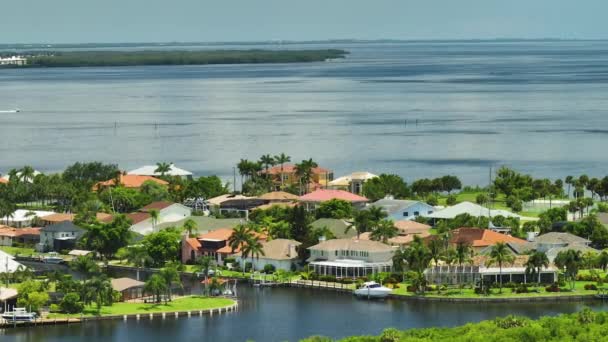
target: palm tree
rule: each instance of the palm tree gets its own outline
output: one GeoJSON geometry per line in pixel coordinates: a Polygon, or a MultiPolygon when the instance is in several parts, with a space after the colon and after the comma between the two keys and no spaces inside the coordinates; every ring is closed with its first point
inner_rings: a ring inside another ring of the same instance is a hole
{"type": "Polygon", "coordinates": [[[90,296],[90,300],[94,301],[96,303],[98,315],[100,313],[102,305],[111,305],[113,301],[113,289],[110,280],[104,275],[100,276],[97,276],[86,282],[85,286],[88,290],[90,296]]]}
{"type": "Polygon", "coordinates": [[[607,250],[603,250],[597,257],[597,260],[596,260],[598,267],[599,267],[605,272],[608,266],[608,252],[607,250]]]}
{"type": "Polygon", "coordinates": [[[163,178],[166,174],[166,173],[170,172],[172,167],[173,163],[159,162],[160,163],[156,163],[157,168],[153,171],[156,173],[160,173],[160,177],[163,178]]]}
{"type": "Polygon", "coordinates": [[[574,289],[575,284],[576,276],[581,265],[582,259],[581,253],[582,252],[570,249],[568,250],[559,252],[556,257],[554,261],[555,265],[559,268],[563,270],[565,268],[566,277],[570,279],[571,283],[571,289],[574,289]]]}
{"type": "Polygon", "coordinates": [[[189,219],[185,221],[183,225],[184,230],[187,232],[189,237],[193,237],[194,233],[197,229],[197,223],[193,219],[189,219]]]}
{"type": "MultiPolygon", "coordinates": [[[[197,262],[197,269],[198,271],[203,273],[205,278],[205,290],[207,290],[207,286],[208,277],[209,271],[215,264],[215,263],[212,257],[208,256],[204,256],[200,258],[199,258],[197,262]]],[[[207,291],[207,295],[209,292],[207,291]]]]}
{"type": "Polygon", "coordinates": [[[264,166],[265,173],[267,174],[270,167],[276,165],[276,162],[274,158],[270,154],[266,154],[261,156],[259,163],[264,166]]]}
{"type": "Polygon", "coordinates": [[[228,244],[234,254],[244,243],[250,239],[253,234],[251,230],[248,226],[241,224],[234,228],[232,234],[228,240],[228,244]]]}
{"type": "Polygon", "coordinates": [[[369,231],[372,227],[372,223],[370,213],[368,210],[363,210],[355,212],[353,220],[346,228],[344,234],[348,233],[351,229],[355,229],[357,234],[357,239],[359,239],[361,233],[369,231]]]}
{"type": "Polygon", "coordinates": [[[540,284],[541,282],[541,272],[543,267],[549,267],[549,261],[547,255],[543,252],[538,251],[531,254],[526,264],[526,273],[529,269],[533,273],[537,273],[537,283],[540,284]]]}
{"type": "Polygon", "coordinates": [[[147,213],[149,213],[152,223],[153,231],[156,232],[156,226],[158,222],[160,214],[160,212],[156,209],[152,209],[147,213]]]}
{"type": "Polygon", "coordinates": [[[369,217],[372,224],[373,225],[378,224],[380,221],[388,216],[387,212],[382,209],[381,207],[375,206],[370,206],[367,210],[369,213],[369,217]]]}
{"type": "Polygon", "coordinates": [[[284,164],[290,162],[291,160],[291,158],[283,153],[279,154],[281,155],[277,155],[273,158],[275,158],[275,162],[281,166],[280,179],[281,177],[281,188],[283,188],[284,184],[284,175],[283,177],[284,171],[284,164]]]}
{"type": "MultiPolygon", "coordinates": [[[[460,268],[461,267],[462,269],[462,265],[470,261],[470,256],[471,252],[470,245],[467,244],[463,242],[458,242],[456,248],[456,255],[455,253],[456,260],[460,268]]],[[[458,282],[460,286],[460,279],[458,279],[458,282]]],[[[463,273],[464,272],[460,272],[459,274],[463,273]]]]}
{"type": "Polygon", "coordinates": [[[95,274],[97,274],[100,272],[99,267],[94,260],[87,256],[80,256],[70,262],[70,268],[73,270],[82,274],[88,278],[95,274]]]}
{"type": "Polygon", "coordinates": [[[148,293],[152,293],[155,298],[156,303],[161,303],[161,294],[167,290],[166,284],[163,278],[158,274],[154,274],[145,282],[144,290],[148,293]]]}
{"type": "Polygon", "coordinates": [[[381,241],[386,244],[390,238],[392,238],[398,235],[398,230],[395,226],[393,220],[383,219],[376,226],[371,232],[370,236],[372,240],[381,241]]]}
{"type": "Polygon", "coordinates": [[[136,267],[136,278],[139,282],[140,278],[140,268],[144,267],[146,263],[150,262],[151,258],[148,253],[146,249],[143,245],[136,245],[132,246],[127,246],[127,261],[131,264],[136,267]]]}
{"type": "Polygon", "coordinates": [[[451,266],[457,259],[457,251],[453,248],[449,248],[444,251],[440,257],[440,258],[446,265],[451,266]]]}
{"type": "Polygon", "coordinates": [[[168,298],[170,302],[172,299],[172,293],[173,283],[178,282],[181,284],[180,280],[180,276],[177,267],[174,265],[169,265],[163,269],[158,273],[164,281],[166,286],[168,298]]]}
{"type": "Polygon", "coordinates": [[[500,288],[499,293],[502,293],[502,286],[503,282],[502,277],[502,267],[504,263],[512,263],[514,259],[513,255],[509,249],[506,243],[502,242],[498,242],[493,246],[491,250],[490,255],[489,265],[496,263],[499,267],[500,279],[500,288]]]}
{"type": "Polygon", "coordinates": [[[255,236],[251,235],[245,242],[242,248],[242,257],[244,261],[248,257],[246,256],[251,256],[252,264],[252,274],[255,270],[254,263],[254,257],[258,260],[260,255],[264,256],[265,254],[264,249],[263,251],[263,246],[255,236]]]}
{"type": "Polygon", "coordinates": [[[31,166],[24,166],[19,170],[20,174],[20,179],[22,183],[26,183],[33,182],[35,171],[31,166]]]}
{"type": "Polygon", "coordinates": [[[305,184],[305,193],[309,192],[309,186],[313,176],[313,169],[317,168],[319,165],[310,158],[309,160],[304,160],[299,164],[295,164],[295,172],[296,176],[300,179],[300,185],[305,184]]]}
{"type": "Polygon", "coordinates": [[[572,185],[574,180],[573,176],[570,176],[570,175],[565,178],[565,182],[568,186],[568,188],[567,192],[568,198],[570,198],[570,194],[571,188],[572,185]]]}
{"type": "Polygon", "coordinates": [[[429,252],[431,257],[434,262],[435,266],[437,266],[439,259],[441,259],[442,252],[443,248],[443,242],[439,239],[433,239],[429,241],[428,246],[429,252]]]}

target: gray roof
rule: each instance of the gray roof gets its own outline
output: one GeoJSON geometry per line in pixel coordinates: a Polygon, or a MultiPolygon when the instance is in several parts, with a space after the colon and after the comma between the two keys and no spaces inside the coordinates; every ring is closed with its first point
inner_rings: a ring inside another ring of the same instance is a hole
{"type": "Polygon", "coordinates": [[[175,222],[159,224],[158,227],[160,229],[164,229],[170,227],[182,227],[185,222],[189,219],[193,220],[197,223],[198,232],[204,232],[216,230],[222,228],[233,228],[245,221],[241,219],[220,219],[212,217],[204,216],[191,216],[182,220],[175,222]]]}
{"type": "Polygon", "coordinates": [[[345,233],[346,228],[349,226],[349,223],[341,219],[322,218],[313,222],[310,226],[314,229],[317,229],[321,228],[326,227],[333,233],[336,238],[351,238],[356,236],[356,231],[354,228],[345,233]]]}
{"type": "Polygon", "coordinates": [[[405,200],[385,199],[381,199],[369,205],[372,206],[380,207],[389,213],[389,215],[403,209],[410,207],[415,204],[421,201],[409,200],[405,200]]]}
{"type": "Polygon", "coordinates": [[[64,221],[62,222],[61,222],[44,227],[41,230],[41,232],[83,232],[86,231],[82,228],[74,224],[73,222],[69,221],[64,221]]]}
{"type": "Polygon", "coordinates": [[[569,233],[555,232],[548,233],[537,236],[534,240],[537,244],[564,244],[568,245],[575,244],[589,244],[591,241],[575,235],[569,233]]]}
{"type": "MultiPolygon", "coordinates": [[[[497,209],[493,209],[491,210],[474,203],[468,202],[465,201],[438,211],[425,216],[429,218],[444,219],[452,219],[459,215],[464,214],[468,214],[474,217],[490,217],[500,216],[507,217],[523,218],[522,216],[513,213],[505,210],[497,209]]],[[[527,220],[534,220],[529,218],[525,218],[527,220]]]]}

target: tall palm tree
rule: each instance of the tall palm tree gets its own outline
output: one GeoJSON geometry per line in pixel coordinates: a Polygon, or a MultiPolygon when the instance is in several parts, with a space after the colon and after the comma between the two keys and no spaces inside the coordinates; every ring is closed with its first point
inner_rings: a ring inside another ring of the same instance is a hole
{"type": "Polygon", "coordinates": [[[212,257],[208,256],[203,256],[197,260],[197,270],[203,274],[205,278],[205,289],[208,296],[207,286],[209,271],[215,264],[215,263],[212,257]]]}
{"type": "Polygon", "coordinates": [[[443,249],[443,242],[439,239],[433,239],[429,241],[428,246],[429,252],[431,257],[434,262],[435,266],[437,266],[438,262],[441,258],[443,249]]]}
{"type": "Polygon", "coordinates": [[[398,230],[395,226],[393,220],[383,219],[378,223],[372,231],[370,235],[372,240],[381,241],[386,244],[390,238],[392,238],[398,235],[398,230]]]}
{"type": "Polygon", "coordinates": [[[254,258],[258,260],[260,255],[264,256],[265,254],[264,249],[263,251],[263,246],[255,236],[251,235],[245,242],[242,248],[242,256],[244,261],[250,255],[252,262],[252,272],[256,271],[255,270],[254,258]]]}
{"type": "Polygon", "coordinates": [[[508,263],[513,263],[514,257],[512,253],[509,249],[506,243],[502,242],[498,242],[493,246],[491,250],[490,255],[489,265],[493,264],[497,264],[499,266],[500,282],[500,288],[499,292],[502,293],[502,286],[503,282],[502,277],[502,268],[503,264],[508,263]]]}
{"type": "Polygon", "coordinates": [[[549,266],[549,261],[547,255],[543,252],[538,251],[531,254],[526,264],[526,273],[529,269],[533,273],[537,273],[537,283],[540,284],[541,282],[541,276],[542,268],[545,267],[545,268],[549,266]]]}
{"type": "Polygon", "coordinates": [[[608,266],[608,252],[607,250],[603,250],[597,257],[597,260],[596,260],[598,267],[599,267],[605,272],[608,266]]]}
{"type": "Polygon", "coordinates": [[[20,174],[20,179],[22,183],[28,183],[33,182],[35,171],[31,166],[24,166],[19,170],[20,174]]]}
{"type": "Polygon", "coordinates": [[[230,247],[233,254],[252,237],[253,233],[250,227],[241,224],[235,227],[232,234],[228,240],[228,244],[230,247]]]}
{"type": "MultiPolygon", "coordinates": [[[[470,245],[463,242],[459,242],[456,246],[456,261],[461,268],[464,263],[466,263],[470,261],[470,257],[471,251],[470,245]]],[[[458,279],[459,286],[461,284],[460,279],[458,279]]],[[[460,272],[459,274],[463,273],[464,272],[460,272]]]]}
{"type": "Polygon", "coordinates": [[[160,173],[160,177],[164,177],[166,174],[166,173],[170,172],[173,163],[159,162],[155,164],[157,166],[155,170],[153,171],[156,173],[160,173]]]}
{"type": "Polygon", "coordinates": [[[173,284],[177,282],[181,285],[180,276],[177,267],[174,265],[169,265],[162,269],[159,274],[164,281],[167,289],[168,300],[171,301],[172,299],[172,292],[173,284]]]}
{"type": "Polygon", "coordinates": [[[98,315],[99,314],[103,305],[111,305],[113,301],[113,289],[110,280],[104,275],[99,275],[101,276],[96,276],[86,282],[86,287],[91,300],[96,303],[98,315]]]}
{"type": "Polygon", "coordinates": [[[157,226],[160,214],[160,212],[156,209],[152,209],[148,212],[150,216],[152,222],[153,232],[156,232],[156,226],[157,226]]]}
{"type": "Polygon", "coordinates": [[[265,173],[267,174],[270,167],[276,165],[276,162],[274,158],[270,154],[266,154],[261,156],[259,163],[264,166],[265,173]]]}
{"type": "Polygon", "coordinates": [[[167,291],[167,287],[165,282],[163,278],[158,274],[154,274],[145,282],[144,290],[148,293],[153,294],[156,303],[161,303],[161,294],[166,291],[167,291]]]}
{"type": "Polygon", "coordinates": [[[568,186],[568,188],[567,192],[568,198],[570,198],[570,194],[571,188],[572,185],[574,180],[573,176],[570,176],[570,175],[565,178],[565,184],[569,185],[568,186]]]}
{"type": "Polygon", "coordinates": [[[140,281],[140,269],[146,265],[146,263],[150,262],[151,258],[148,253],[146,249],[143,245],[136,245],[132,246],[127,246],[127,261],[131,264],[136,267],[136,280],[140,281]]]}
{"type": "Polygon", "coordinates": [[[308,194],[310,183],[313,177],[313,169],[317,168],[318,164],[311,159],[304,160],[300,163],[295,165],[295,172],[296,176],[300,179],[300,184],[306,185],[304,192],[308,194]]]}
{"type": "Polygon", "coordinates": [[[280,155],[277,155],[273,158],[275,158],[275,162],[280,165],[281,169],[280,175],[281,183],[281,188],[283,188],[284,184],[284,164],[290,162],[291,158],[282,152],[280,155]]]}
{"type": "Polygon", "coordinates": [[[440,257],[440,258],[446,265],[451,266],[457,259],[457,251],[453,248],[449,248],[444,251],[440,257]]]}
{"type": "Polygon", "coordinates": [[[183,225],[184,230],[187,232],[189,237],[193,237],[194,233],[197,229],[197,223],[193,219],[189,219],[185,221],[183,225]]]}
{"type": "Polygon", "coordinates": [[[348,233],[351,229],[355,229],[357,234],[357,239],[359,239],[361,233],[369,231],[372,227],[372,223],[370,213],[368,210],[362,210],[354,212],[354,217],[352,222],[347,226],[344,233],[348,233]]]}
{"type": "Polygon", "coordinates": [[[371,206],[366,210],[369,212],[369,216],[370,220],[373,224],[371,225],[379,223],[380,221],[388,216],[387,212],[382,209],[381,207],[375,206],[371,206]]]}
{"type": "Polygon", "coordinates": [[[568,250],[559,252],[556,257],[554,261],[555,265],[562,270],[565,269],[566,277],[570,279],[570,283],[571,289],[574,289],[576,277],[577,274],[582,262],[582,252],[570,249],[568,250]]]}

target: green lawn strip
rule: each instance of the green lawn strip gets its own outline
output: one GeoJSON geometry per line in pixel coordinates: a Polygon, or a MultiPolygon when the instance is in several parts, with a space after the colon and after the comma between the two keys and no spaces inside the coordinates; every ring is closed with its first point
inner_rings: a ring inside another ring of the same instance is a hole
{"type": "MultiPolygon", "coordinates": [[[[103,306],[100,311],[101,316],[141,314],[159,313],[166,312],[196,311],[200,310],[215,309],[232,305],[236,302],[232,299],[222,298],[211,298],[196,296],[192,297],[186,297],[175,299],[167,304],[125,303],[123,302],[115,303],[111,306],[103,306]]],[[[50,313],[47,318],[51,319],[70,318],[77,318],[81,316],[80,314],[72,314],[50,313]]],[[[86,317],[97,316],[97,309],[95,305],[85,306],[83,314],[86,317]]]]}
{"type": "Polygon", "coordinates": [[[0,250],[4,251],[5,252],[14,256],[16,255],[20,255],[27,256],[37,254],[35,250],[32,248],[17,247],[5,246],[0,246],[0,250]]]}
{"type": "MultiPolygon", "coordinates": [[[[488,298],[515,298],[538,297],[565,296],[594,295],[598,293],[597,290],[585,290],[584,287],[587,284],[596,284],[595,282],[581,281],[576,281],[574,291],[562,292],[547,292],[544,287],[531,287],[527,289],[532,292],[517,294],[512,292],[512,288],[503,288],[501,295],[498,288],[493,288],[490,295],[487,296],[476,294],[473,289],[465,288],[461,290],[456,288],[450,288],[439,293],[436,291],[427,291],[423,297],[436,298],[477,298],[481,299],[488,298]]],[[[406,290],[408,284],[400,284],[398,289],[393,290],[393,295],[408,296],[412,297],[417,295],[406,290]]],[[[570,288],[568,282],[563,289],[568,291],[570,288]]]]}

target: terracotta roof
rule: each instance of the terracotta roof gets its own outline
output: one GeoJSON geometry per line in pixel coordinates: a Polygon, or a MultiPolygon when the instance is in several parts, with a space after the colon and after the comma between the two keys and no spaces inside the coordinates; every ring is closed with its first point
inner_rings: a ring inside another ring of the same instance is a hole
{"type": "MultiPolygon", "coordinates": [[[[399,235],[395,237],[388,239],[388,243],[391,245],[406,245],[412,242],[415,236],[420,236],[418,237],[424,238],[430,236],[430,234],[427,230],[426,232],[416,233],[403,235],[399,235]]],[[[360,234],[359,239],[362,240],[371,240],[371,232],[367,232],[360,234]]],[[[354,236],[353,239],[357,239],[354,236]]]]}
{"type": "Polygon", "coordinates": [[[367,198],[357,195],[351,193],[346,191],[340,190],[334,190],[320,189],[307,194],[300,197],[300,200],[306,202],[322,202],[327,201],[333,199],[339,199],[351,202],[366,202],[369,200],[367,198]]]}
{"type": "Polygon", "coordinates": [[[400,220],[394,222],[394,226],[399,230],[401,234],[413,234],[428,233],[431,228],[431,226],[414,221],[408,220],[400,220]]]}
{"type": "MultiPolygon", "coordinates": [[[[284,164],[283,167],[283,173],[286,174],[296,173],[296,168],[294,164],[284,164]]],[[[268,169],[268,174],[274,175],[278,175],[281,174],[281,165],[277,165],[268,169]]],[[[317,167],[312,169],[312,173],[314,174],[318,174],[332,172],[328,169],[320,167],[317,167]]],[[[262,173],[266,173],[266,170],[262,170],[262,173]]]]}
{"type": "MultiPolygon", "coordinates": [[[[57,214],[53,214],[46,216],[44,216],[43,220],[49,222],[54,222],[73,221],[75,217],[75,214],[67,213],[55,213],[57,214]]],[[[102,213],[97,213],[96,216],[99,221],[104,221],[112,218],[112,214],[102,213]]]]}
{"type": "Polygon", "coordinates": [[[145,285],[145,283],[131,278],[119,278],[115,279],[112,279],[111,282],[112,288],[116,291],[121,292],[130,288],[139,287],[141,287],[145,285]]]}
{"type": "Polygon", "coordinates": [[[273,191],[275,192],[270,192],[262,195],[258,197],[259,199],[273,201],[283,201],[298,200],[299,198],[298,196],[287,192],[281,191],[273,191]]]}
{"type": "Polygon", "coordinates": [[[173,205],[176,203],[165,201],[157,201],[159,202],[154,202],[140,209],[140,211],[160,210],[164,209],[173,205]]]}
{"type": "Polygon", "coordinates": [[[130,221],[131,219],[132,224],[136,224],[144,221],[150,218],[151,217],[149,213],[143,212],[134,212],[136,213],[132,213],[126,214],[126,216],[130,221]]]}
{"type": "Polygon", "coordinates": [[[297,205],[296,203],[292,203],[284,202],[283,203],[279,202],[273,202],[275,203],[270,203],[261,205],[255,208],[257,210],[266,210],[271,208],[274,207],[288,208],[292,208],[296,206],[297,205]]]}
{"type": "Polygon", "coordinates": [[[9,181],[3,178],[0,178],[0,183],[8,184],[9,181]]]}
{"type": "Polygon", "coordinates": [[[15,237],[19,237],[25,235],[40,235],[40,229],[42,228],[14,228],[6,226],[0,226],[0,236],[15,237]]]}
{"type": "MultiPolygon", "coordinates": [[[[132,175],[128,175],[120,174],[120,184],[127,188],[137,188],[141,187],[144,182],[148,181],[152,181],[161,185],[168,185],[168,182],[151,176],[132,175]]],[[[111,179],[106,181],[98,183],[94,185],[94,189],[98,189],[104,187],[115,186],[115,179],[111,179]]]]}
{"type": "Polygon", "coordinates": [[[329,251],[342,250],[370,251],[371,252],[384,252],[393,251],[393,248],[390,246],[380,242],[368,240],[362,240],[350,239],[334,239],[321,242],[318,244],[308,248],[308,249],[329,251]]]}
{"type": "Polygon", "coordinates": [[[200,248],[201,248],[201,243],[197,240],[199,239],[193,238],[188,238],[184,240],[186,241],[185,242],[190,245],[191,248],[197,250],[200,248]]]}
{"type": "Polygon", "coordinates": [[[203,234],[200,235],[196,238],[199,240],[209,239],[212,240],[228,240],[232,234],[233,233],[233,229],[227,228],[222,228],[203,234]]]}
{"type": "Polygon", "coordinates": [[[507,235],[495,232],[487,229],[473,228],[459,228],[452,231],[452,236],[450,243],[454,244],[463,243],[469,244],[473,247],[484,247],[494,245],[499,242],[525,243],[527,241],[507,235]]]}

